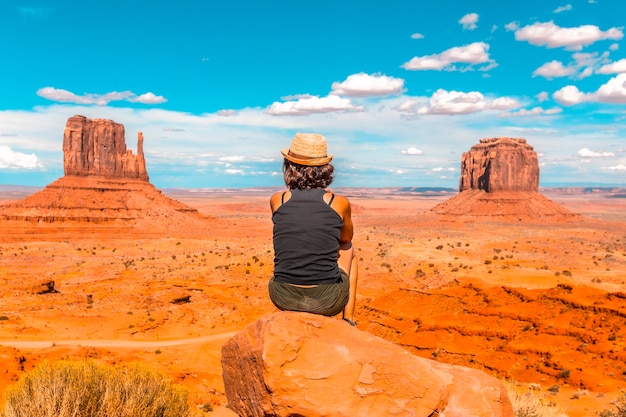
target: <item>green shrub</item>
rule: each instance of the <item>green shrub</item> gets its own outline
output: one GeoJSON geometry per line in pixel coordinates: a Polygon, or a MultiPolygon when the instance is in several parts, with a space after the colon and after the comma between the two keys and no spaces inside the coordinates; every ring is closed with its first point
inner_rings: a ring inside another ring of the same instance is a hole
{"type": "Polygon", "coordinates": [[[188,403],[188,394],[185,388],[174,384],[162,373],[145,365],[134,363],[112,366],[102,365],[92,360],[64,361],[46,361],[23,375],[18,382],[8,387],[5,393],[5,404],[0,413],[0,417],[187,417],[191,415],[188,403]]]}

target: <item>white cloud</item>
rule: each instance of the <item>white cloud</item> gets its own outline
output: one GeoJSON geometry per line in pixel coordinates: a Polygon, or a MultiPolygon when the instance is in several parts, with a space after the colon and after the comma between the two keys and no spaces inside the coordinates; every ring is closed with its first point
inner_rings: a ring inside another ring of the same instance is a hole
{"type": "Polygon", "coordinates": [[[568,5],[561,6],[556,8],[553,12],[554,13],[561,13],[567,11],[571,11],[573,7],[572,6],[571,4],[566,4],[568,5]]]}
{"type": "Polygon", "coordinates": [[[413,33],[411,36],[412,39],[423,39],[424,37],[425,36],[419,33],[413,33]]]}
{"type": "Polygon", "coordinates": [[[611,79],[606,83],[600,87],[594,97],[598,101],[607,103],[626,104],[626,73],[621,73],[611,79]]]}
{"type": "Polygon", "coordinates": [[[585,158],[598,158],[611,157],[615,156],[615,154],[610,152],[594,152],[587,148],[583,148],[578,151],[577,155],[580,157],[585,158]]]}
{"type": "Polygon", "coordinates": [[[129,98],[128,99],[129,102],[134,102],[146,104],[159,104],[163,103],[167,101],[164,97],[161,96],[157,96],[151,92],[149,92],[138,96],[129,98]]]}
{"type": "Polygon", "coordinates": [[[539,102],[543,102],[549,99],[549,93],[544,91],[539,93],[535,96],[539,102]]]}
{"type": "Polygon", "coordinates": [[[7,168],[12,169],[16,168],[29,169],[33,169],[42,168],[43,166],[35,154],[27,154],[14,151],[10,148],[8,146],[0,145],[0,169],[5,169],[7,168]]]}
{"type": "Polygon", "coordinates": [[[616,166],[607,167],[608,170],[617,171],[626,171],[626,165],[620,164],[616,166]]]}
{"type": "Polygon", "coordinates": [[[216,113],[218,116],[225,117],[229,117],[237,115],[237,111],[236,110],[228,109],[223,109],[225,110],[220,110],[216,113]]]}
{"type": "Polygon", "coordinates": [[[597,70],[597,74],[609,74],[626,73],[626,59],[621,59],[601,67],[597,70]]]}
{"type": "Polygon", "coordinates": [[[531,109],[521,109],[516,112],[510,112],[501,114],[500,117],[516,117],[533,116],[548,115],[552,115],[557,114],[562,112],[562,109],[558,108],[544,109],[538,106],[531,109]]]}
{"type": "Polygon", "coordinates": [[[504,26],[505,30],[510,31],[514,31],[518,29],[519,27],[519,22],[510,22],[504,26]]]}
{"type": "Polygon", "coordinates": [[[464,15],[459,21],[459,22],[463,27],[465,29],[469,30],[473,30],[477,28],[476,24],[479,18],[479,15],[475,13],[471,13],[464,15]]]}
{"type": "Polygon", "coordinates": [[[405,150],[402,150],[401,153],[405,155],[422,155],[424,152],[421,150],[417,148],[413,147],[410,147],[405,150]]]}
{"type": "Polygon", "coordinates": [[[587,96],[583,93],[579,91],[577,87],[572,85],[568,85],[560,89],[553,94],[553,98],[558,102],[563,105],[569,106],[582,103],[587,100],[587,96]]]}
{"type": "Polygon", "coordinates": [[[612,28],[606,31],[601,31],[596,25],[583,25],[578,27],[566,28],[559,27],[552,22],[541,23],[537,22],[532,25],[526,26],[515,31],[515,38],[519,41],[526,41],[533,45],[555,48],[563,47],[569,50],[580,50],[584,47],[599,41],[608,39],[615,40],[619,40],[623,38],[623,33],[622,28],[612,28]]]}
{"type": "Polygon", "coordinates": [[[558,77],[564,77],[572,75],[576,72],[576,68],[572,67],[566,67],[559,61],[554,60],[544,64],[538,68],[533,72],[533,77],[540,76],[545,78],[550,79],[558,77]]]}
{"type": "Polygon", "coordinates": [[[431,97],[428,105],[417,109],[417,113],[425,115],[430,114],[466,114],[490,110],[509,110],[519,106],[519,102],[513,98],[504,97],[493,100],[488,100],[479,92],[471,92],[447,91],[439,88],[431,97]]]}
{"type": "Polygon", "coordinates": [[[476,42],[471,44],[459,47],[453,47],[439,54],[411,58],[411,60],[403,64],[401,67],[408,70],[434,70],[453,69],[451,64],[458,63],[476,65],[488,63],[490,68],[496,61],[490,60],[488,52],[490,46],[483,42],[476,42]]]}
{"type": "Polygon", "coordinates": [[[363,111],[364,107],[355,105],[347,98],[343,98],[336,95],[330,95],[322,98],[315,96],[295,101],[279,102],[274,102],[266,111],[267,115],[282,116],[289,115],[293,116],[308,115],[319,113],[323,113],[352,111],[363,111]]]}
{"type": "Polygon", "coordinates": [[[50,87],[44,87],[37,90],[37,95],[47,99],[53,101],[86,105],[93,105],[105,106],[112,101],[121,101],[136,102],[146,104],[159,104],[167,101],[164,97],[155,95],[150,92],[138,96],[130,91],[116,92],[116,91],[103,94],[93,94],[89,93],[82,95],[77,95],[67,90],[50,87]]]}
{"type": "Polygon", "coordinates": [[[353,97],[383,96],[394,95],[398,95],[402,93],[404,89],[404,80],[379,74],[369,75],[365,73],[359,73],[348,76],[344,82],[333,82],[331,95],[337,95],[353,97]]]}

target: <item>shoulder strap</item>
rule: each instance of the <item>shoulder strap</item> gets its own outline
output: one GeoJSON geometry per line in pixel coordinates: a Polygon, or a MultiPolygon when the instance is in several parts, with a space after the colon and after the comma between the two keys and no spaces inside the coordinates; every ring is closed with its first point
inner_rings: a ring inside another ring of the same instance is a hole
{"type": "Polygon", "coordinates": [[[331,193],[331,197],[328,203],[329,206],[331,206],[333,201],[335,197],[334,193],[331,193]]]}
{"type": "Polygon", "coordinates": [[[286,192],[286,191],[282,193],[281,198],[281,204],[284,204],[284,199],[286,192]]]}

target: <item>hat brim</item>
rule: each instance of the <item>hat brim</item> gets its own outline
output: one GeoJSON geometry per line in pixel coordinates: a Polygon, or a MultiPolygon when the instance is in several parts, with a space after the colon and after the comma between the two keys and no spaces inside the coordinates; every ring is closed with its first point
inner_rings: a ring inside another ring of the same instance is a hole
{"type": "Polygon", "coordinates": [[[326,157],[318,158],[301,158],[295,157],[289,153],[289,149],[284,149],[280,151],[284,158],[294,163],[307,166],[321,166],[329,164],[333,158],[333,155],[327,155],[326,157]]]}

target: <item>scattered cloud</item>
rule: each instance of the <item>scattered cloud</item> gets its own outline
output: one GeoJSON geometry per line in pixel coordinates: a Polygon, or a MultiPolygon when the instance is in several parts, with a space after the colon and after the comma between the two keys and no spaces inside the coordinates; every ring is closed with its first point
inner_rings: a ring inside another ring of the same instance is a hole
{"type": "Polygon", "coordinates": [[[607,103],[626,104],[626,73],[621,73],[616,76],[601,86],[593,97],[598,101],[607,103]]]}
{"type": "Polygon", "coordinates": [[[566,67],[559,61],[554,60],[544,64],[533,72],[533,77],[540,76],[549,79],[560,77],[570,76],[576,72],[576,67],[566,67]]]}
{"type": "Polygon", "coordinates": [[[553,13],[557,13],[556,14],[568,11],[571,11],[573,8],[571,4],[566,4],[568,5],[561,6],[556,8],[553,12],[553,13]]]}
{"type": "Polygon", "coordinates": [[[439,89],[430,97],[428,104],[420,107],[417,101],[405,102],[395,109],[402,112],[411,112],[422,115],[453,115],[473,113],[490,110],[509,110],[520,106],[519,101],[507,97],[503,97],[492,100],[488,100],[479,92],[468,92],[450,91],[439,89]]]}
{"type": "Polygon", "coordinates": [[[50,87],[44,87],[37,90],[37,95],[51,101],[87,105],[94,105],[104,106],[113,101],[125,101],[146,104],[159,104],[167,101],[164,97],[155,95],[150,92],[138,96],[130,91],[116,92],[111,92],[103,94],[93,94],[89,93],[82,95],[77,95],[67,90],[50,87]]]}
{"type": "Polygon", "coordinates": [[[229,117],[237,115],[239,113],[235,110],[231,109],[222,109],[224,110],[219,110],[217,113],[218,116],[225,117],[229,117]]]}
{"type": "Polygon", "coordinates": [[[579,91],[577,87],[572,85],[568,85],[560,89],[553,94],[553,98],[558,102],[563,105],[568,106],[579,104],[587,100],[587,98],[585,94],[579,91]]]}
{"type": "Polygon", "coordinates": [[[623,38],[623,28],[611,28],[604,32],[594,25],[584,25],[576,27],[568,28],[559,27],[551,21],[543,23],[539,22],[524,27],[515,31],[515,39],[519,41],[526,41],[532,45],[541,46],[545,46],[548,48],[564,48],[568,50],[580,50],[584,47],[599,41],[608,39],[615,40],[619,40],[623,38]]]}
{"type": "Polygon", "coordinates": [[[520,28],[519,22],[511,22],[507,24],[504,27],[506,31],[515,31],[520,28]]]}
{"type": "Polygon", "coordinates": [[[464,29],[469,30],[473,30],[477,28],[476,22],[477,23],[479,19],[479,15],[475,13],[470,13],[465,15],[459,20],[459,22],[463,27],[464,29]]]}
{"type": "Polygon", "coordinates": [[[384,96],[393,95],[398,95],[402,93],[404,89],[404,80],[379,74],[369,75],[365,73],[359,73],[348,76],[344,82],[333,82],[331,95],[354,97],[384,96]]]}
{"type": "Polygon", "coordinates": [[[626,59],[622,59],[605,65],[599,68],[596,72],[599,74],[609,74],[626,73],[626,59]]]}
{"type": "Polygon", "coordinates": [[[266,110],[266,113],[275,116],[304,116],[313,114],[322,113],[353,111],[363,111],[364,107],[355,105],[347,98],[343,98],[336,95],[330,95],[325,97],[312,96],[308,98],[298,99],[297,101],[275,102],[266,110]]]}
{"type": "Polygon", "coordinates": [[[600,158],[611,157],[615,156],[615,154],[610,152],[594,152],[587,148],[583,148],[578,151],[577,155],[580,157],[585,158],[600,158]]]}
{"type": "Polygon", "coordinates": [[[439,54],[437,54],[413,58],[409,61],[400,66],[407,70],[455,70],[453,64],[458,63],[473,65],[489,64],[490,69],[496,62],[491,60],[488,53],[489,45],[483,42],[476,42],[471,44],[459,47],[453,47],[439,54]]]}
{"type": "Polygon", "coordinates": [[[413,147],[410,147],[405,150],[403,150],[400,152],[404,155],[421,155],[425,153],[421,150],[417,148],[413,147]]]}
{"type": "Polygon", "coordinates": [[[608,170],[615,171],[626,171],[626,165],[622,164],[618,164],[620,165],[607,167],[608,170]]]}
{"type": "Polygon", "coordinates": [[[562,109],[557,107],[548,109],[544,109],[538,106],[530,109],[521,109],[515,112],[509,112],[501,114],[500,117],[515,117],[534,116],[549,115],[553,115],[561,113],[562,109]]]}
{"type": "Polygon", "coordinates": [[[620,73],[601,86],[596,92],[588,93],[581,92],[576,86],[570,85],[564,87],[554,93],[553,96],[558,102],[564,105],[569,106],[586,102],[597,102],[619,104],[626,104],[626,73],[620,73]]]}
{"type": "Polygon", "coordinates": [[[159,104],[163,103],[167,101],[163,96],[157,96],[151,92],[142,94],[136,97],[131,97],[127,99],[127,101],[136,103],[149,104],[159,104]]]}
{"type": "Polygon", "coordinates": [[[13,169],[17,168],[22,169],[32,169],[43,168],[43,166],[35,154],[27,154],[14,151],[10,148],[8,146],[0,145],[0,169],[13,169]]]}
{"type": "Polygon", "coordinates": [[[419,33],[414,33],[411,35],[411,39],[423,39],[424,37],[425,36],[419,33]]]}

